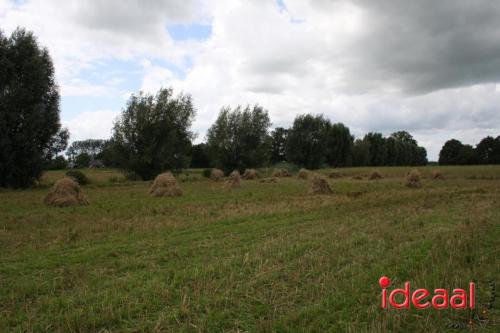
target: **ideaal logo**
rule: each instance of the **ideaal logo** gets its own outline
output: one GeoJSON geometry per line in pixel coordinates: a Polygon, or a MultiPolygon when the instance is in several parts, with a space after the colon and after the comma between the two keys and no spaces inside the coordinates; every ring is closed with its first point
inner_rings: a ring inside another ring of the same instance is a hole
{"type": "Polygon", "coordinates": [[[429,290],[421,288],[412,291],[410,282],[405,282],[404,289],[396,288],[389,292],[387,288],[392,284],[388,277],[384,276],[379,279],[379,284],[382,289],[382,308],[386,309],[390,306],[396,309],[409,309],[411,304],[418,309],[424,309],[432,306],[436,309],[445,309],[450,307],[454,309],[464,309],[468,308],[475,309],[475,283],[470,281],[468,290],[456,288],[451,293],[445,289],[435,289],[432,294],[429,290]],[[397,295],[402,295],[403,300],[399,302],[395,299],[397,295]],[[427,299],[432,296],[430,300],[427,299]]]}
{"type": "Polygon", "coordinates": [[[398,288],[391,290],[387,290],[391,285],[391,281],[388,277],[384,276],[379,279],[379,284],[382,289],[382,296],[381,305],[384,310],[390,307],[397,309],[409,309],[412,304],[415,309],[425,309],[431,307],[438,309],[445,309],[450,307],[453,309],[464,309],[468,311],[457,311],[458,317],[453,320],[448,322],[447,327],[458,329],[470,329],[474,326],[485,328],[491,325],[500,325],[499,322],[490,317],[490,312],[493,308],[496,298],[496,288],[494,280],[490,280],[484,286],[481,299],[489,294],[488,301],[476,303],[477,286],[475,282],[469,282],[469,289],[454,289],[450,292],[445,289],[435,289],[432,294],[429,290],[421,288],[413,290],[411,288],[410,282],[406,282],[403,288],[398,288]]]}

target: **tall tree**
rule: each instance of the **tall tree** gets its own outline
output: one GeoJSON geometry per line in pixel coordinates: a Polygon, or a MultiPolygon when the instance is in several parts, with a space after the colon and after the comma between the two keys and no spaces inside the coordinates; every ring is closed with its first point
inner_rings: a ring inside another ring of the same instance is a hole
{"type": "Polygon", "coordinates": [[[387,154],[386,139],[379,133],[371,132],[365,135],[364,139],[370,142],[370,166],[383,166],[386,162],[387,154]]]}
{"type": "Polygon", "coordinates": [[[370,143],[368,140],[362,139],[356,139],[353,144],[352,156],[353,160],[353,165],[356,166],[366,166],[370,165],[371,161],[370,156],[370,143]]]}
{"type": "Polygon", "coordinates": [[[59,94],[55,79],[54,68],[48,49],[40,47],[34,35],[26,30],[17,28],[8,39],[0,31],[0,186],[23,187],[32,185],[39,177],[48,158],[57,153],[58,140],[57,135],[64,137],[60,132],[61,128],[59,114],[59,94]]]}
{"type": "Polygon", "coordinates": [[[194,145],[192,146],[191,153],[191,160],[190,167],[193,168],[208,168],[211,166],[210,162],[210,158],[209,158],[207,145],[204,143],[199,143],[201,144],[194,145]]]}
{"type": "Polygon", "coordinates": [[[281,127],[277,127],[271,134],[272,139],[271,148],[271,163],[274,164],[286,161],[286,144],[288,136],[288,130],[281,127]]]}
{"type": "Polygon", "coordinates": [[[102,152],[107,143],[107,140],[97,139],[86,139],[88,140],[75,141],[70,145],[66,152],[66,154],[71,161],[77,156],[81,154],[86,154],[90,157],[94,159],[98,157],[102,152]]]}
{"type": "Polygon", "coordinates": [[[327,163],[332,166],[337,167],[341,167],[348,166],[352,165],[352,153],[353,139],[351,135],[348,127],[341,123],[336,123],[328,127],[326,137],[327,142],[326,159],[327,163]]]}
{"type": "Polygon", "coordinates": [[[305,114],[296,117],[292,127],[289,131],[286,148],[286,152],[287,160],[298,165],[311,169],[319,169],[326,160],[328,129],[331,127],[330,122],[321,115],[315,115],[305,114]]]}
{"type": "Polygon", "coordinates": [[[405,131],[398,131],[393,133],[392,133],[390,137],[395,139],[396,140],[401,142],[406,143],[417,146],[417,142],[409,132],[405,131]]]}
{"type": "Polygon", "coordinates": [[[490,137],[492,136],[487,136],[480,141],[477,145],[476,148],[478,163],[483,164],[500,164],[500,135],[496,138],[490,137]]]}
{"type": "Polygon", "coordinates": [[[117,159],[116,164],[124,169],[135,173],[144,179],[151,179],[165,170],[179,171],[189,165],[189,155],[193,134],[190,129],[195,113],[190,95],[183,95],[173,96],[173,89],[160,89],[156,95],[140,93],[136,95],[132,95],[118,120],[114,126],[112,140],[117,159]]]}
{"type": "Polygon", "coordinates": [[[439,164],[448,165],[456,165],[461,164],[461,159],[460,157],[463,146],[462,142],[456,139],[452,139],[445,142],[439,154],[439,164]]]}
{"type": "Polygon", "coordinates": [[[248,106],[244,107],[238,106],[233,110],[229,107],[222,108],[215,123],[209,129],[207,135],[207,143],[210,160],[215,166],[223,169],[226,173],[236,169],[242,171],[247,168],[262,166],[269,161],[271,139],[268,132],[271,125],[269,116],[267,111],[260,106],[256,105],[252,107],[248,106]]]}

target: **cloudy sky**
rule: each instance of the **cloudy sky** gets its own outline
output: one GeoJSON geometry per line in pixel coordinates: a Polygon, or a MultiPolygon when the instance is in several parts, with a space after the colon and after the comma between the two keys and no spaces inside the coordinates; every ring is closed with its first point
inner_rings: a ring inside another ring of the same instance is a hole
{"type": "Polygon", "coordinates": [[[200,142],[222,106],[259,103],[269,110],[274,126],[289,126],[298,113],[323,113],[333,121],[346,123],[357,137],[371,130],[388,134],[397,130],[408,130],[427,148],[430,159],[436,159],[440,148],[447,139],[453,137],[474,145],[485,135],[500,135],[500,0],[423,0],[419,1],[373,0],[338,1],[334,0],[182,0],[0,0],[0,29],[8,34],[19,25],[34,31],[42,45],[48,47],[55,63],[61,94],[62,121],[72,132],[72,140],[109,137],[112,124],[131,93],[140,90],[154,92],[159,88],[169,86],[192,95],[198,112],[194,128],[200,142]]]}

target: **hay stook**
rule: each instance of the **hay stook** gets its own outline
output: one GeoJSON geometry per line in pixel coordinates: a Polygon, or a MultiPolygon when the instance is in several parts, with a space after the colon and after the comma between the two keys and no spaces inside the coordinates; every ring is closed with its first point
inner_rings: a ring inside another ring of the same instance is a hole
{"type": "Polygon", "coordinates": [[[76,181],[69,177],[64,177],[64,178],[57,180],[49,192],[45,197],[43,201],[46,205],[60,207],[82,205],[90,205],[88,200],[81,189],[80,185],[76,181]]]}

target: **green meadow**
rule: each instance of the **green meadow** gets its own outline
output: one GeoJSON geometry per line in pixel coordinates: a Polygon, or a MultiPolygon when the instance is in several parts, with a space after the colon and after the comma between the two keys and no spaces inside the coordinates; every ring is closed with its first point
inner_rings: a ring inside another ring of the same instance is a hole
{"type": "MultiPolygon", "coordinates": [[[[244,180],[240,189],[228,190],[221,184],[202,177],[201,170],[190,171],[177,176],[184,195],[176,198],[153,198],[148,195],[149,182],[129,182],[116,170],[83,170],[92,182],[82,188],[90,202],[90,206],[59,208],[44,206],[41,201],[53,182],[65,172],[48,172],[36,188],[28,190],[0,190],[0,332],[461,332],[500,332],[500,299],[488,310],[485,304],[490,298],[489,279],[500,285],[500,166],[439,167],[446,180],[433,180],[431,174],[436,167],[419,167],[423,187],[416,189],[405,187],[405,179],[410,167],[383,167],[378,169],[384,178],[373,182],[366,178],[374,168],[338,169],[343,177],[329,180],[333,195],[308,195],[307,181],[292,177],[279,179],[278,183],[261,183],[257,180],[244,180]],[[471,280],[477,282],[477,310],[381,310],[381,290],[377,280],[385,274],[390,277],[395,288],[410,280],[412,288],[466,288],[471,280]],[[361,181],[352,178],[359,175],[364,176],[361,181]]],[[[272,172],[262,168],[261,175],[272,172]]],[[[332,170],[319,170],[326,175],[332,170]]]]}

